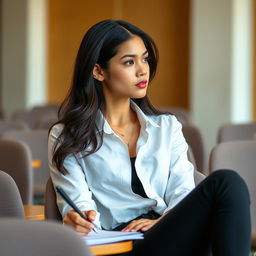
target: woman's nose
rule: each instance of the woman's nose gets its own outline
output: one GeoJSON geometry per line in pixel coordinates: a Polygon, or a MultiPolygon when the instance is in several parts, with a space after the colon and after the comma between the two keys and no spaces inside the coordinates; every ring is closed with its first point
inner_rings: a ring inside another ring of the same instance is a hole
{"type": "Polygon", "coordinates": [[[137,72],[137,76],[141,77],[139,76],[145,76],[147,74],[147,70],[145,66],[144,68],[143,65],[141,65],[138,70],[137,72]]]}

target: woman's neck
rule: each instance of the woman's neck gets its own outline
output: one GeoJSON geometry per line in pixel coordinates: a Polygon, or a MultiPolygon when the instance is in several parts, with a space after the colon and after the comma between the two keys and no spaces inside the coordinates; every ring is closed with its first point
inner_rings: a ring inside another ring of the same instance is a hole
{"type": "Polygon", "coordinates": [[[136,146],[137,142],[140,132],[140,125],[136,112],[132,110],[130,104],[130,99],[129,101],[123,102],[117,102],[111,101],[111,104],[106,104],[105,113],[105,117],[107,120],[112,129],[123,141],[127,146],[128,147],[129,155],[133,157],[136,156],[136,146]]]}
{"type": "Polygon", "coordinates": [[[132,110],[130,106],[130,100],[128,100],[126,101],[113,102],[106,104],[106,105],[104,114],[106,118],[110,125],[116,126],[120,126],[121,127],[130,123],[134,121],[134,114],[135,114],[132,110]]]}

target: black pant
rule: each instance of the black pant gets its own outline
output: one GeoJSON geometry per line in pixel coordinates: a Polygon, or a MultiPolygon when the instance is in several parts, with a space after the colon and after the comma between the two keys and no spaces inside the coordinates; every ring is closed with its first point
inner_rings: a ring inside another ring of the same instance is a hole
{"type": "Polygon", "coordinates": [[[224,256],[249,256],[251,236],[250,211],[249,208],[250,203],[248,190],[246,185],[242,178],[235,172],[230,170],[219,170],[211,174],[203,181],[162,219],[148,231],[144,233],[144,239],[135,241],[133,251],[128,255],[137,256],[155,256],[159,255],[178,256],[186,256],[190,255],[205,256],[211,251],[213,255],[224,256]]]}

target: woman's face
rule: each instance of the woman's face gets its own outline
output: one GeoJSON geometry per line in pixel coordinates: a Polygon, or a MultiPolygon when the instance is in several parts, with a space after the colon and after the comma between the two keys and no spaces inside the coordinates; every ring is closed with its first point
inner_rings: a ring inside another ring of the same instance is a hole
{"type": "Polygon", "coordinates": [[[103,91],[106,99],[111,98],[114,100],[132,98],[141,98],[145,96],[147,91],[149,76],[148,52],[141,38],[137,36],[135,36],[130,39],[126,41],[119,45],[117,49],[117,53],[114,57],[109,60],[108,67],[106,70],[103,70],[103,79],[102,83],[103,87],[103,91]]]}

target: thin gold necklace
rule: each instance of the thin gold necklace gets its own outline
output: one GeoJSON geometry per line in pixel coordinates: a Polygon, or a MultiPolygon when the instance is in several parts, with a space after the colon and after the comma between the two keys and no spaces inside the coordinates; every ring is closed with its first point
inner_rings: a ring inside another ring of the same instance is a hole
{"type": "MultiPolygon", "coordinates": [[[[123,132],[117,131],[119,130],[110,125],[113,131],[120,136],[121,136],[122,139],[128,147],[129,149],[130,143],[129,145],[129,141],[131,138],[132,137],[128,138],[126,138],[127,134],[126,136],[125,132],[123,132]]],[[[127,130],[128,132],[128,128],[129,130],[131,124],[128,124],[126,131],[127,130]]]]}
{"type": "Polygon", "coordinates": [[[131,124],[129,123],[126,128],[125,131],[121,132],[116,128],[114,128],[115,126],[114,125],[110,125],[113,131],[119,135],[123,137],[127,136],[126,135],[125,133],[127,133],[128,129],[129,129],[131,124]]]}

